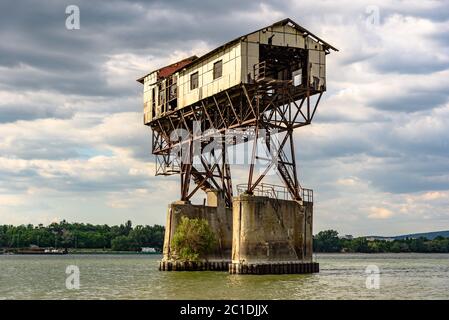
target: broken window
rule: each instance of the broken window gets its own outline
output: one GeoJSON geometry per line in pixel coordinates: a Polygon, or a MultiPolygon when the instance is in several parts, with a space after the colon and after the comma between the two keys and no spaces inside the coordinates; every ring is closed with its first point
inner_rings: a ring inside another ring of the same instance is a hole
{"type": "Polygon", "coordinates": [[[153,87],[152,90],[151,98],[152,102],[152,108],[154,109],[156,105],[156,98],[155,87],[153,87]]]}
{"type": "Polygon", "coordinates": [[[194,89],[198,88],[199,84],[199,81],[198,72],[194,72],[196,73],[191,74],[190,79],[190,90],[194,90],[194,89]]]}
{"type": "Polygon", "coordinates": [[[165,92],[163,86],[162,82],[161,84],[160,82],[158,85],[158,104],[159,106],[165,104],[165,92]]]}
{"type": "Polygon", "coordinates": [[[222,76],[222,60],[215,62],[213,66],[213,78],[214,80],[222,76]]]}
{"type": "Polygon", "coordinates": [[[298,69],[292,73],[293,83],[294,86],[298,86],[302,85],[302,69],[298,69]]]}

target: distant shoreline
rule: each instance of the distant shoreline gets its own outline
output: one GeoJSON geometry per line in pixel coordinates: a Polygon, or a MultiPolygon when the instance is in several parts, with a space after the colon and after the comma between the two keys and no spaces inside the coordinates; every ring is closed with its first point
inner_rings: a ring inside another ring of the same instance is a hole
{"type": "Polygon", "coordinates": [[[68,252],[63,254],[48,253],[44,253],[38,252],[34,253],[28,252],[24,253],[20,252],[4,252],[0,248],[0,255],[34,255],[32,256],[44,255],[48,256],[49,255],[96,255],[94,254],[104,255],[108,254],[115,255],[162,255],[162,252],[152,252],[130,251],[122,251],[104,250],[100,248],[98,249],[68,249],[68,252]]]}
{"type": "Polygon", "coordinates": [[[433,254],[448,255],[449,253],[449,252],[313,252],[314,255],[397,255],[418,254],[429,254],[429,255],[433,254]]]}
{"type": "Polygon", "coordinates": [[[158,252],[154,253],[135,252],[133,251],[106,251],[94,252],[96,251],[90,252],[70,252],[69,250],[68,255],[75,255],[94,254],[109,254],[120,255],[118,254],[125,255],[161,255],[163,254],[158,252]]]}
{"type": "MultiPolygon", "coordinates": [[[[0,256],[59,256],[90,255],[128,255],[133,256],[137,255],[142,256],[162,256],[162,253],[147,253],[137,252],[115,251],[100,251],[78,252],[69,252],[63,255],[59,254],[19,254],[4,254],[0,251],[0,256]]],[[[315,257],[319,256],[344,255],[353,255],[376,256],[387,255],[392,256],[415,255],[449,255],[449,253],[443,252],[400,252],[396,253],[392,252],[372,252],[368,253],[356,252],[313,252],[315,257]]]]}

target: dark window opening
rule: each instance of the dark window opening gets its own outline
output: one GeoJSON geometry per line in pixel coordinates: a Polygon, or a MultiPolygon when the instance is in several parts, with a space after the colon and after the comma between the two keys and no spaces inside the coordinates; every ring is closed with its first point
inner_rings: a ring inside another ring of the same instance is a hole
{"type": "Polygon", "coordinates": [[[213,78],[214,80],[222,76],[222,60],[215,62],[213,66],[213,78]]]}
{"type": "Polygon", "coordinates": [[[156,116],[156,98],[155,87],[153,87],[151,92],[152,108],[151,107],[152,111],[152,118],[155,118],[156,116]]]}
{"type": "Polygon", "coordinates": [[[194,90],[194,89],[198,88],[199,84],[199,81],[198,72],[194,72],[196,73],[191,74],[190,79],[190,90],[194,90]]]}
{"type": "Polygon", "coordinates": [[[158,105],[160,106],[164,104],[165,104],[165,89],[164,91],[163,86],[161,82],[158,86],[158,93],[159,91],[158,100],[158,105]]]}
{"type": "Polygon", "coordinates": [[[304,72],[297,72],[299,69],[306,70],[307,50],[299,48],[271,46],[269,45],[261,44],[259,47],[259,61],[265,63],[264,70],[264,77],[279,80],[294,80],[295,84],[302,85],[306,82],[304,78],[304,72]],[[292,78],[296,75],[296,79],[292,78]]]}
{"type": "Polygon", "coordinates": [[[151,98],[152,102],[152,107],[154,108],[156,104],[156,100],[155,87],[153,87],[152,90],[151,98]]]}

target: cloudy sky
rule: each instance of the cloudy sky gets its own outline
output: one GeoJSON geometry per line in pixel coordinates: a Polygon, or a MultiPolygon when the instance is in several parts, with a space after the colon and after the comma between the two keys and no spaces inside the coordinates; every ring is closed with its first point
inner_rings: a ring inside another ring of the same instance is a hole
{"type": "Polygon", "coordinates": [[[328,56],[328,91],[323,98],[313,124],[296,132],[301,184],[315,190],[315,232],[332,227],[344,234],[392,234],[449,229],[449,7],[447,0],[279,1],[100,1],[1,1],[0,13],[0,224],[47,223],[57,220],[115,224],[128,220],[141,224],[164,223],[167,203],[178,199],[178,179],[155,177],[153,159],[150,153],[151,131],[142,124],[142,86],[134,80],[155,68],[193,54],[201,55],[224,42],[289,16],[341,50],[328,56]],[[80,10],[80,30],[66,30],[67,5],[77,5],[80,10]]]}

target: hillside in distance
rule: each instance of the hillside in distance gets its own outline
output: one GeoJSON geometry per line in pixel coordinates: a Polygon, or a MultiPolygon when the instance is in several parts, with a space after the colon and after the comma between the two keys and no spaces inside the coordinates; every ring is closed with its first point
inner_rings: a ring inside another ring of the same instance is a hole
{"type": "Polygon", "coordinates": [[[381,236],[369,236],[368,238],[373,237],[371,238],[384,239],[392,239],[401,240],[409,238],[413,238],[415,239],[423,237],[429,240],[432,240],[439,236],[446,237],[444,238],[449,238],[449,230],[445,230],[447,231],[438,231],[432,232],[418,233],[408,234],[396,236],[389,237],[381,236]]]}

